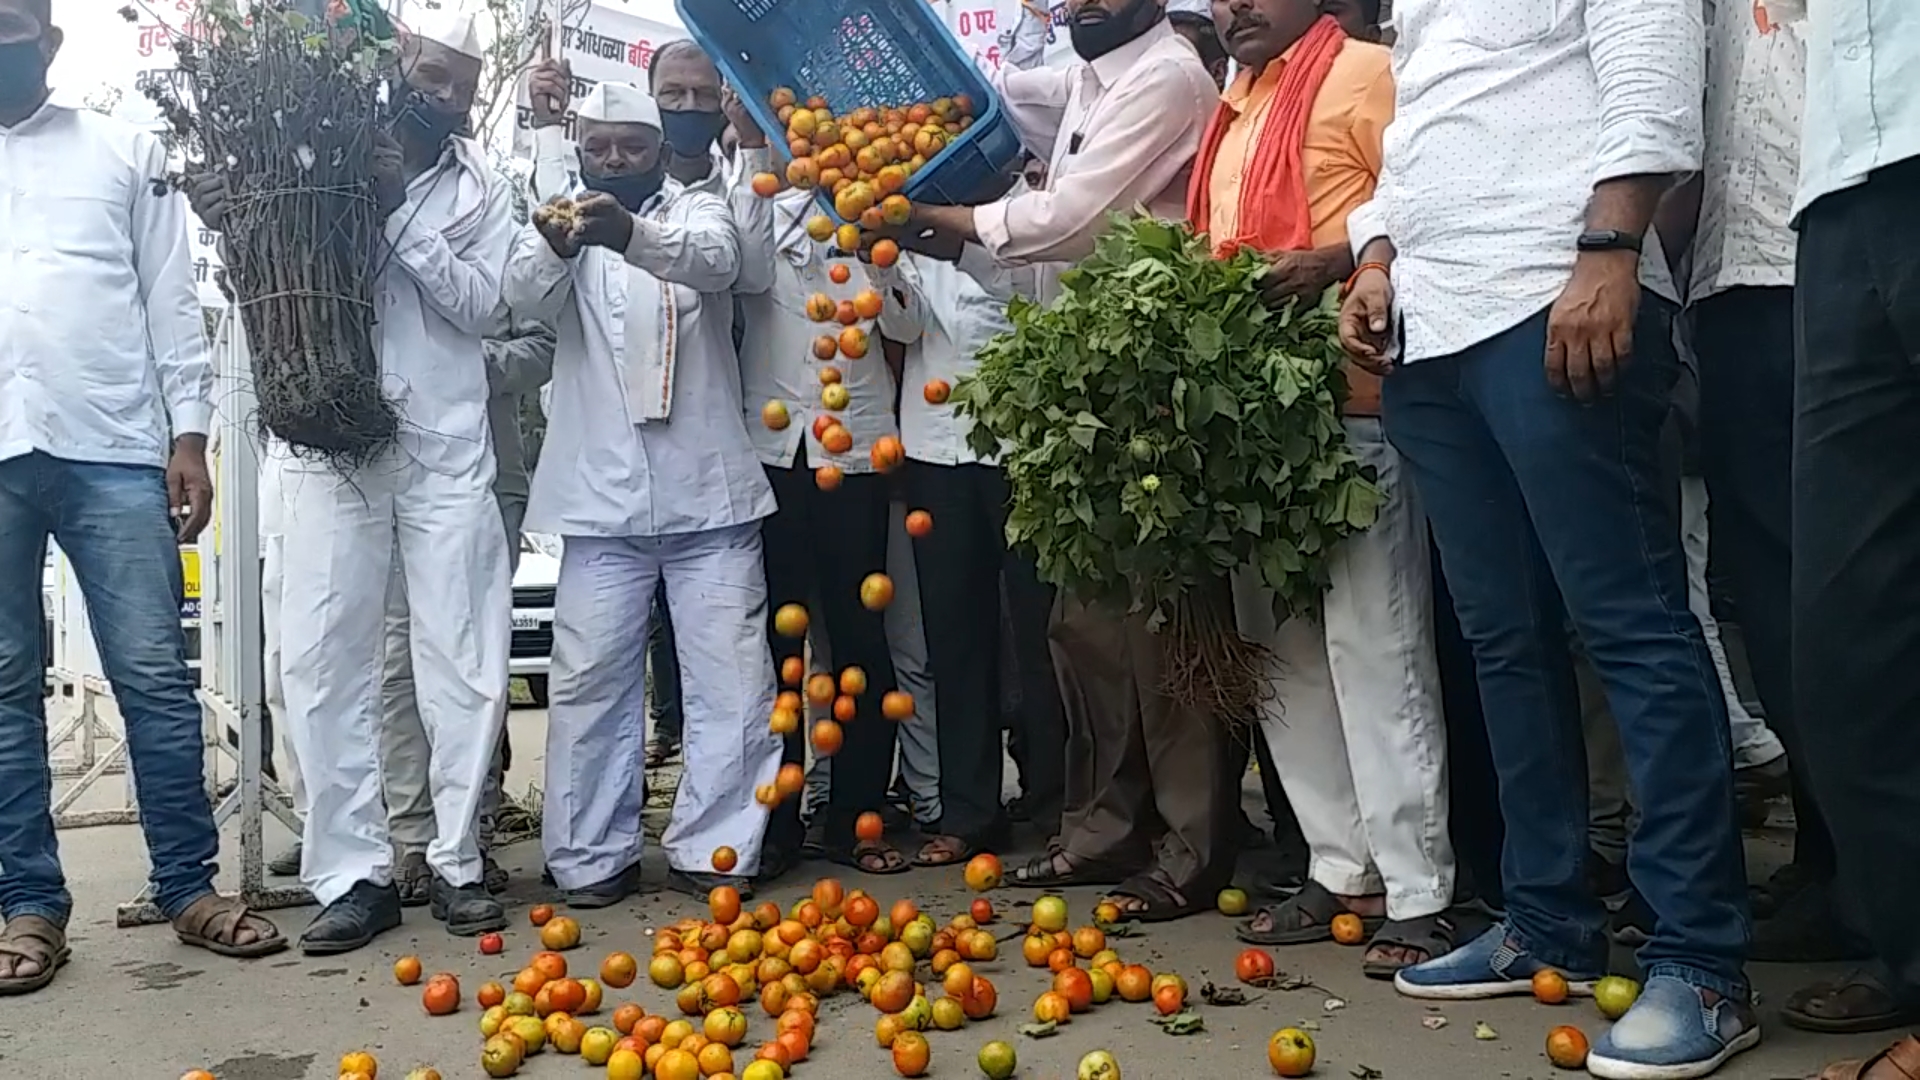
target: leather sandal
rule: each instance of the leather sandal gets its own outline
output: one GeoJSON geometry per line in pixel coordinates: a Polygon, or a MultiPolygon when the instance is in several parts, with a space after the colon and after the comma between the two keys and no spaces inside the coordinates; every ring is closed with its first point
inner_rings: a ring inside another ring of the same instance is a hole
{"type": "Polygon", "coordinates": [[[1819,1074],[1817,1080],[1920,1080],[1920,1040],[1909,1036],[1870,1059],[1840,1062],[1829,1066],[1819,1074]],[[1876,1068],[1880,1072],[1870,1078],[1869,1073],[1876,1068]]]}
{"type": "Polygon", "coordinates": [[[51,984],[60,968],[70,960],[70,951],[62,928],[39,916],[23,915],[8,921],[0,935],[0,956],[33,962],[42,969],[34,975],[0,978],[0,996],[16,996],[36,992],[51,984]]]}
{"type": "Polygon", "coordinates": [[[239,897],[209,893],[192,902],[171,923],[181,943],[230,958],[253,959],[276,954],[287,949],[290,943],[272,922],[256,914],[239,897]],[[254,940],[242,943],[236,939],[242,929],[253,932],[254,940]]]}

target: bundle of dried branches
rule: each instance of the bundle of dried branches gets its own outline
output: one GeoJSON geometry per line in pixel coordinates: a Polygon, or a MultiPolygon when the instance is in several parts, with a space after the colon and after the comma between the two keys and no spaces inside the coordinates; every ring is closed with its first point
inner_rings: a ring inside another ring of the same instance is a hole
{"type": "Polygon", "coordinates": [[[230,197],[222,227],[228,280],[248,337],[261,427],[300,454],[348,471],[392,445],[400,423],[397,408],[383,391],[374,335],[374,290],[382,233],[370,168],[375,135],[387,126],[382,84],[391,60],[391,35],[360,12],[369,5],[333,0],[320,20],[296,10],[296,0],[202,0],[193,32],[175,42],[180,71],[167,83],[148,83],[147,92],[164,110],[189,171],[224,173],[230,197]]]}

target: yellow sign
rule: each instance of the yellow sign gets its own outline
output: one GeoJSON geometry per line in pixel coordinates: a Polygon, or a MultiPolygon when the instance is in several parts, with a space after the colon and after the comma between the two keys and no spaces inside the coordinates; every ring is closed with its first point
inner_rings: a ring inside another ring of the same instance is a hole
{"type": "Polygon", "coordinates": [[[200,554],[195,548],[181,548],[181,558],[184,584],[181,617],[184,621],[197,621],[201,616],[201,591],[200,554]]]}

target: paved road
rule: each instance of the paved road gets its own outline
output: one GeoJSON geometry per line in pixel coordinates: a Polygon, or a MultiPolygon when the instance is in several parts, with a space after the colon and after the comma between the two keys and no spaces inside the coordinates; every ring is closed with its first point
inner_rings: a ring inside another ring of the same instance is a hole
{"type": "MultiPolygon", "coordinates": [[[[137,828],[103,827],[63,832],[63,852],[79,905],[73,923],[74,962],[46,994],[0,1004],[0,1076],[53,1080],[171,1080],[190,1067],[210,1068],[221,1080],[332,1080],[340,1054],[365,1047],[380,1059],[382,1080],[399,1080],[416,1065],[433,1065],[449,1080],[479,1077],[477,1012],[470,1003],[453,1018],[428,1018],[415,991],[395,986],[389,968],[398,955],[418,954],[429,970],[458,973],[468,993],[488,978],[506,979],[538,945],[524,918],[525,905],[547,897],[539,882],[537,845],[508,848],[515,922],[505,957],[481,957],[469,941],[450,938],[421,911],[409,912],[406,927],[360,955],[315,961],[292,954],[240,966],[176,944],[164,928],[116,930],[113,908],[139,891],[145,867],[137,828]]],[[[1589,1003],[1550,1008],[1516,1000],[1427,1009],[1359,976],[1359,950],[1329,945],[1284,951],[1281,969],[1313,978],[1316,988],[1270,994],[1244,1008],[1204,1008],[1205,1034],[1170,1037],[1148,1022],[1150,1006],[1109,1004],[1040,1042],[1014,1034],[1046,979],[1020,962],[1015,948],[982,969],[1000,990],[1000,1016],[953,1033],[931,1033],[934,1077],[978,1077],[973,1054],[988,1038],[1006,1038],[1019,1048],[1022,1079],[1070,1077],[1081,1054],[1100,1047],[1117,1054],[1127,1080],[1235,1079],[1268,1076],[1263,1047],[1273,1029],[1307,1020],[1318,1024],[1322,1077],[1379,1075],[1384,1080],[1498,1080],[1555,1076],[1540,1048],[1550,1026],[1574,1022],[1596,1037],[1604,1023],[1589,1003]],[[1499,1035],[1492,1042],[1473,1039],[1474,1021],[1487,1021],[1499,1035]],[[1421,1021],[1432,1014],[1447,1017],[1447,1027],[1429,1031],[1421,1021]]],[[[1208,914],[1119,942],[1123,956],[1200,981],[1210,976],[1229,982],[1236,948],[1228,919],[1208,914]]],[[[891,1077],[890,1062],[871,1037],[875,1012],[851,994],[828,1002],[813,1055],[796,1077],[891,1077]]],[[[656,893],[583,917],[586,939],[573,958],[585,969],[616,948],[647,955],[647,929],[705,909],[678,894],[656,893]]],[[[1721,1074],[1733,1080],[1803,1078],[1838,1052],[1876,1047],[1880,1038],[1823,1041],[1775,1024],[1764,1047],[1721,1074]]],[[[970,901],[956,869],[862,882],[884,902],[908,894],[943,921],[970,901]]],[[[1754,970],[1766,999],[1777,1002],[1812,971],[1761,965],[1754,970]]],[[[521,1071],[527,1077],[596,1076],[575,1060],[544,1055],[521,1071]]],[[[769,894],[785,908],[827,868],[811,866],[769,894]]],[[[671,995],[647,985],[612,997],[672,1013],[671,995]]],[[[522,747],[535,748],[543,717],[523,711],[513,719],[522,747]]],[[[518,793],[537,777],[537,754],[522,753],[511,787],[518,793]]],[[[1097,896],[1078,890],[1068,893],[1076,920],[1086,919],[1097,896]]],[[[275,912],[284,929],[297,934],[310,910],[275,912]]],[[[771,1023],[754,1010],[749,1040],[763,1039],[771,1023]]],[[[665,877],[656,859],[647,868],[652,883],[665,877]]],[[[1758,840],[1758,863],[1778,847],[1758,840]]],[[[272,825],[270,850],[286,841],[272,825]]]]}

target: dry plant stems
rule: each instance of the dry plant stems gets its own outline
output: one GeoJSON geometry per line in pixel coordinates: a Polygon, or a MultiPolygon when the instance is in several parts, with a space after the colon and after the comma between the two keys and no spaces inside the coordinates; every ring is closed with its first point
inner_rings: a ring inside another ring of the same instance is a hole
{"type": "Polygon", "coordinates": [[[1231,596],[1221,587],[1180,593],[1167,603],[1168,618],[1158,631],[1163,655],[1162,690],[1175,701],[1212,709],[1227,731],[1237,737],[1248,735],[1258,716],[1258,706],[1270,694],[1269,665],[1273,658],[1270,649],[1239,634],[1231,596]]]}
{"type": "MultiPolygon", "coordinates": [[[[315,21],[280,0],[203,0],[191,35],[178,40],[179,71],[172,84],[149,83],[148,92],[164,110],[190,173],[224,173],[230,194],[222,224],[228,280],[249,341],[260,426],[299,456],[320,460],[345,473],[392,446],[401,423],[396,405],[383,391],[374,333],[376,273],[384,235],[374,196],[371,162],[375,135],[387,127],[382,88],[391,46],[345,20],[315,21]]],[[[353,19],[358,4],[329,6],[353,19]]]]}

